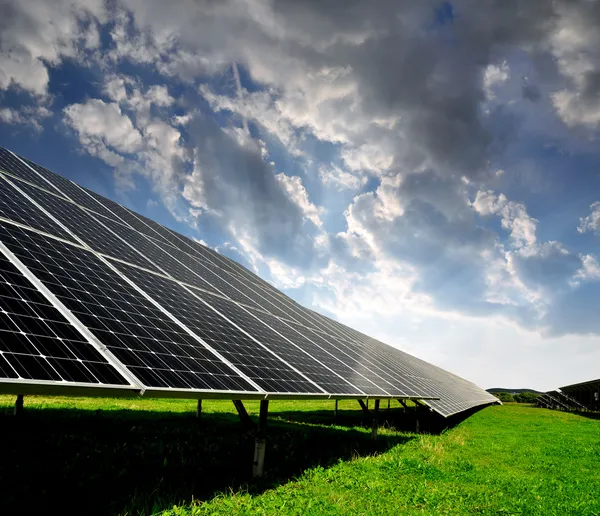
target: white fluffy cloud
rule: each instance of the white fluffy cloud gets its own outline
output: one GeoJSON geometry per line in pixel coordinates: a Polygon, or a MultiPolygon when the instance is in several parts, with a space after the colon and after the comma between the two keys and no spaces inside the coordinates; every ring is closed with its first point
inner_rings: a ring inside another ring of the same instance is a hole
{"type": "Polygon", "coordinates": [[[97,155],[108,150],[120,153],[134,153],[140,150],[142,145],[142,135],[134,126],[129,117],[123,113],[117,103],[106,103],[99,99],[92,99],[83,104],[73,104],[64,109],[66,122],[76,131],[83,146],[92,154],[97,155]]]}
{"type": "Polygon", "coordinates": [[[229,111],[235,114],[245,121],[250,121],[255,123],[270,135],[276,137],[293,154],[299,154],[297,128],[284,116],[279,107],[276,99],[269,91],[262,91],[250,93],[243,89],[239,89],[236,96],[219,95],[212,92],[206,85],[201,85],[200,92],[209,103],[215,112],[224,111],[229,111]]]}
{"type": "Polygon", "coordinates": [[[577,270],[574,276],[574,280],[577,281],[581,280],[585,281],[590,280],[600,280],[600,264],[595,256],[587,254],[580,256],[582,264],[581,268],[577,270]]]}
{"type": "Polygon", "coordinates": [[[495,96],[494,89],[508,80],[510,76],[510,70],[507,62],[505,61],[498,65],[492,64],[488,65],[484,72],[483,83],[487,98],[494,98],[495,96]]]}
{"type": "Polygon", "coordinates": [[[20,109],[0,108],[0,120],[4,123],[10,125],[20,125],[31,126],[37,131],[42,131],[42,122],[52,114],[49,109],[42,105],[36,106],[26,106],[20,109]]]}
{"type": "Polygon", "coordinates": [[[283,187],[289,197],[300,209],[305,217],[318,227],[321,228],[323,223],[320,217],[325,213],[325,209],[323,207],[319,207],[312,203],[309,199],[308,193],[302,182],[301,178],[297,176],[288,176],[282,173],[278,173],[275,177],[283,187]]]}
{"type": "Polygon", "coordinates": [[[121,188],[134,188],[133,174],[140,174],[150,179],[156,191],[159,192],[168,208],[177,216],[181,184],[181,171],[183,167],[184,157],[180,131],[153,111],[170,106],[175,102],[164,85],[155,85],[145,88],[130,76],[107,76],[104,88],[105,93],[114,102],[106,102],[100,99],[91,99],[82,104],[73,104],[64,108],[64,120],[76,133],[83,148],[92,155],[97,156],[110,166],[115,168],[116,178],[121,188]]]}
{"type": "Polygon", "coordinates": [[[496,215],[500,216],[502,226],[505,230],[510,231],[510,239],[513,246],[518,248],[535,244],[536,240],[536,229],[538,221],[528,215],[525,207],[523,204],[508,200],[504,194],[496,195],[492,190],[486,191],[478,191],[475,199],[472,205],[476,212],[483,216],[496,215]]]}
{"type": "Polygon", "coordinates": [[[585,217],[580,218],[580,225],[576,228],[579,233],[591,232],[600,235],[600,201],[590,204],[591,213],[585,217]]]}
{"type": "Polygon", "coordinates": [[[46,96],[48,92],[49,66],[55,66],[66,58],[79,58],[87,51],[95,50],[100,42],[97,23],[106,20],[103,0],[87,0],[83,3],[75,0],[60,0],[50,3],[40,0],[25,2],[4,2],[0,9],[0,90],[5,90],[11,87],[19,88],[38,96],[46,96]]]}

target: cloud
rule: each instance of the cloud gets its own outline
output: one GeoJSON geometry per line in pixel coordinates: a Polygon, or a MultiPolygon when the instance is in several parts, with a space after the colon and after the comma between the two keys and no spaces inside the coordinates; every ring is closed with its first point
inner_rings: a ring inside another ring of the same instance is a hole
{"type": "Polygon", "coordinates": [[[569,252],[560,242],[550,241],[539,244],[532,245],[512,252],[510,258],[511,266],[515,271],[522,282],[529,287],[537,290],[546,297],[547,301],[551,303],[554,297],[563,290],[570,290],[570,282],[582,265],[582,261],[579,255],[569,252]]]}
{"type": "Polygon", "coordinates": [[[600,15],[600,5],[596,2],[581,1],[577,2],[560,2],[556,4],[557,11],[556,26],[549,39],[550,45],[559,70],[566,80],[566,87],[554,93],[552,99],[558,114],[568,126],[580,126],[590,129],[597,127],[600,122],[600,52],[600,29],[598,22],[600,15]]]}
{"type": "Polygon", "coordinates": [[[326,186],[331,186],[338,190],[356,190],[365,185],[367,181],[366,177],[353,174],[344,170],[337,166],[332,164],[328,166],[321,163],[318,170],[318,174],[322,184],[326,186]]]}
{"type": "Polygon", "coordinates": [[[38,0],[24,2],[3,2],[0,8],[0,91],[14,87],[40,97],[47,96],[49,78],[48,67],[57,65],[66,58],[79,59],[87,52],[97,49],[100,41],[98,33],[98,24],[106,20],[103,0],[87,0],[83,3],[70,0],[60,0],[50,3],[38,0]]]}
{"type": "Polygon", "coordinates": [[[205,85],[200,85],[200,92],[215,112],[229,111],[239,116],[244,122],[251,121],[260,127],[270,135],[275,137],[293,154],[297,155],[301,153],[299,149],[299,140],[296,127],[287,119],[278,106],[277,99],[268,91],[248,92],[240,87],[236,97],[215,94],[205,85]]]}
{"type": "Polygon", "coordinates": [[[246,252],[256,252],[262,255],[279,259],[291,265],[302,264],[307,267],[317,259],[315,249],[314,231],[308,226],[309,222],[315,230],[319,212],[308,200],[306,193],[299,179],[276,175],[271,165],[264,160],[260,146],[241,129],[224,129],[218,126],[214,120],[199,113],[186,125],[190,138],[189,144],[194,154],[194,172],[186,178],[183,195],[192,206],[213,217],[222,224],[222,228],[240,242],[246,252]]]}
{"type": "Polygon", "coordinates": [[[494,88],[502,84],[508,80],[510,76],[510,70],[507,62],[503,61],[500,65],[491,64],[486,67],[483,78],[483,84],[487,98],[495,98],[494,88]]]}
{"type": "Polygon", "coordinates": [[[0,120],[4,123],[10,125],[18,125],[31,126],[37,131],[41,131],[43,121],[52,115],[51,111],[42,105],[36,106],[25,106],[20,109],[4,108],[0,108],[0,120]]]}
{"type": "Polygon", "coordinates": [[[129,117],[123,113],[117,103],[106,103],[99,99],[91,99],[83,104],[72,104],[64,109],[65,120],[77,133],[81,144],[93,155],[100,155],[107,152],[112,152],[130,154],[139,151],[142,146],[142,135],[134,126],[129,117]]]}
{"type": "Polygon", "coordinates": [[[536,241],[536,229],[538,221],[529,216],[524,205],[513,201],[508,201],[504,194],[496,195],[492,190],[486,191],[478,191],[475,200],[472,205],[476,212],[483,216],[488,216],[493,214],[501,216],[502,226],[505,230],[510,231],[510,236],[511,244],[516,248],[533,245],[536,241]]]}
{"type": "Polygon", "coordinates": [[[176,217],[180,217],[180,201],[183,169],[185,160],[180,131],[170,124],[167,112],[160,111],[173,105],[175,100],[164,85],[141,86],[134,78],[123,75],[107,75],[103,91],[114,102],[106,102],[100,99],[91,99],[82,104],[72,104],[64,109],[64,122],[75,131],[82,146],[90,154],[98,157],[115,169],[115,176],[120,189],[134,189],[134,173],[150,179],[153,187],[161,196],[163,201],[176,217]]]}
{"type": "Polygon", "coordinates": [[[587,253],[586,255],[581,255],[580,257],[582,264],[581,268],[577,270],[574,276],[574,281],[575,279],[577,285],[579,284],[578,280],[588,281],[589,280],[600,280],[600,265],[596,257],[587,253]]]}
{"type": "Polygon", "coordinates": [[[276,180],[280,182],[288,196],[300,209],[305,217],[318,227],[321,228],[323,223],[320,217],[325,213],[325,209],[322,207],[318,207],[309,200],[308,192],[304,186],[300,177],[296,176],[291,177],[281,173],[275,175],[276,180]]]}
{"type": "Polygon", "coordinates": [[[427,295],[439,310],[464,310],[473,314],[489,313],[495,308],[485,301],[487,259],[484,252],[495,253],[496,238],[493,233],[478,226],[469,204],[466,185],[449,180],[445,181],[431,171],[412,175],[402,180],[398,177],[384,179],[376,191],[357,195],[346,213],[347,230],[338,236],[347,246],[350,256],[364,256],[365,260],[386,261],[396,261],[400,265],[414,270],[413,291],[427,295]]]}
{"type": "Polygon", "coordinates": [[[600,200],[590,205],[591,212],[588,216],[580,218],[580,223],[576,230],[580,233],[592,232],[600,236],[600,200]]]}
{"type": "MultiPolygon", "coordinates": [[[[288,145],[294,145],[297,130],[306,131],[323,141],[341,144],[341,156],[348,170],[384,174],[398,162],[407,170],[429,165],[431,160],[446,167],[463,168],[462,174],[478,175],[486,168],[485,154],[497,130],[496,113],[481,117],[479,105],[484,98],[483,73],[494,47],[509,40],[517,44],[533,40],[544,24],[535,18],[548,15],[548,9],[518,9],[489,2],[485,17],[476,9],[463,9],[455,24],[462,37],[456,46],[441,45],[439,39],[444,37],[444,28],[432,31],[422,29],[433,21],[433,11],[426,5],[382,3],[376,9],[356,4],[350,9],[342,2],[324,7],[314,3],[302,3],[296,6],[280,2],[264,5],[254,2],[209,4],[202,2],[166,9],[160,3],[131,1],[123,3],[134,14],[121,21],[118,37],[113,38],[119,60],[154,64],[161,72],[187,80],[224,71],[229,75],[233,62],[247,70],[253,82],[266,86],[262,91],[225,96],[204,86],[202,92],[215,110],[229,110],[245,119],[253,120],[288,145]],[[492,17],[500,29],[491,30],[487,16],[492,17]],[[202,19],[202,30],[198,31],[197,19],[202,19]]],[[[495,75],[488,69],[488,85],[501,79],[504,68],[501,60],[495,75]]]]}

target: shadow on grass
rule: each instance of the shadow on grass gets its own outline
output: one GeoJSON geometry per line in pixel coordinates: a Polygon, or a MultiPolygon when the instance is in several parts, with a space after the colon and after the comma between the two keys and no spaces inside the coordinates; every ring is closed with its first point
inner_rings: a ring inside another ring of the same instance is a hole
{"type": "MultiPolygon", "coordinates": [[[[339,461],[382,452],[410,440],[410,436],[380,434],[375,442],[371,441],[369,432],[351,428],[366,422],[360,411],[340,411],[333,427],[333,412],[281,412],[272,414],[269,420],[265,478],[252,482],[251,473],[254,439],[243,430],[237,415],[205,413],[200,421],[192,414],[132,411],[89,411],[45,408],[27,410],[19,418],[0,413],[0,492],[3,514],[37,513],[84,514],[149,514],[192,499],[209,499],[219,492],[241,489],[256,492],[287,482],[309,468],[319,465],[327,467],[339,461]]],[[[400,410],[393,410],[387,414],[383,412],[379,418],[381,426],[394,425],[394,420],[406,421],[400,410]]]]}
{"type": "Polygon", "coordinates": [[[572,413],[576,414],[576,415],[584,417],[590,419],[600,420],[600,412],[596,411],[573,411],[572,413]]]}

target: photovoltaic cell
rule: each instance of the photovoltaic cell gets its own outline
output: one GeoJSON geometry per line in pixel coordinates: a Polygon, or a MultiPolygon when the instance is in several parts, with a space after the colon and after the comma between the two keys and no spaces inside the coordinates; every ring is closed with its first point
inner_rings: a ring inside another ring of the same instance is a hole
{"type": "Polygon", "coordinates": [[[129,385],[118,372],[64,317],[20,272],[7,258],[0,254],[0,378],[9,379],[19,379],[111,385],[129,385]]]}
{"type": "Polygon", "coordinates": [[[125,222],[137,231],[150,238],[156,245],[156,240],[160,240],[168,247],[162,246],[163,251],[194,271],[206,281],[199,284],[197,279],[191,280],[187,272],[187,281],[181,274],[181,269],[177,272],[165,265],[164,270],[179,280],[222,295],[239,302],[254,305],[284,318],[287,314],[277,306],[257,294],[258,289],[247,286],[241,279],[239,275],[234,274],[231,270],[224,269],[223,263],[216,265],[218,253],[209,254],[202,245],[189,245],[188,239],[182,240],[174,233],[148,218],[135,214],[115,203],[90,192],[100,202],[115,213],[125,222]]]}
{"type": "Polygon", "coordinates": [[[70,197],[69,193],[74,187],[73,183],[68,179],[52,172],[46,168],[20,156],[20,159],[33,169],[48,182],[61,192],[70,197]]]}
{"type": "MultiPolygon", "coordinates": [[[[89,213],[73,203],[51,195],[35,187],[23,184],[18,187],[64,225],[91,248],[101,253],[121,259],[140,266],[155,270],[154,266],[140,253],[121,240],[115,237],[105,226],[106,218],[101,222],[97,220],[89,213]]],[[[128,227],[122,226],[127,232],[131,231],[128,227]]],[[[118,224],[110,221],[111,224],[118,224]]]]}
{"type": "MultiPolygon", "coordinates": [[[[60,182],[58,181],[53,181],[60,190],[63,193],[73,202],[95,213],[114,220],[120,220],[114,214],[103,205],[87,194],[82,188],[68,180],[60,182]]],[[[53,174],[56,178],[60,178],[60,176],[53,174]]]]}
{"type": "MultiPolygon", "coordinates": [[[[237,279],[248,280],[257,279],[257,277],[238,264],[224,257],[215,251],[169,229],[148,218],[121,207],[117,204],[121,211],[118,212],[120,216],[136,229],[154,239],[159,239],[163,242],[184,252],[192,256],[215,274],[223,276],[226,281],[230,281],[231,274],[237,279]],[[240,274],[240,270],[245,271],[246,275],[240,274]]],[[[119,208],[113,207],[114,202],[110,201],[106,204],[116,211],[119,208]]],[[[103,198],[101,202],[106,202],[103,198]]]]}
{"type": "Polygon", "coordinates": [[[0,170],[3,170],[17,177],[30,182],[46,189],[52,189],[52,186],[31,169],[18,158],[17,158],[6,149],[0,148],[0,170]]]}
{"type": "MultiPolygon", "coordinates": [[[[80,187],[97,202],[102,205],[105,209],[113,214],[113,219],[118,220],[128,225],[137,231],[150,237],[156,240],[162,241],[172,246],[169,241],[163,241],[160,236],[150,229],[140,218],[137,214],[133,214],[131,211],[117,203],[98,194],[86,188],[80,187]]],[[[151,220],[149,219],[143,218],[146,220],[151,220]]],[[[154,223],[158,226],[160,224],[154,223]]]]}
{"type": "Polygon", "coordinates": [[[233,320],[259,341],[307,377],[330,393],[341,394],[381,393],[382,391],[362,378],[355,378],[352,370],[329,354],[294,332],[277,318],[267,314],[257,317],[235,304],[213,296],[206,296],[204,299],[217,310],[233,320]]]}
{"type": "Polygon", "coordinates": [[[71,239],[70,235],[52,221],[40,210],[36,206],[16,192],[6,181],[1,173],[0,175],[0,216],[5,218],[42,231],[53,234],[65,239],[71,239]]]}
{"type": "Polygon", "coordinates": [[[339,340],[329,335],[323,335],[298,325],[290,324],[295,330],[322,347],[328,347],[331,353],[338,357],[359,374],[381,387],[388,393],[395,396],[404,397],[408,396],[412,397],[427,396],[429,389],[413,386],[400,375],[393,375],[384,364],[372,357],[366,347],[350,339],[339,340]]]}
{"type": "MultiPolygon", "coordinates": [[[[120,219],[145,236],[150,238],[152,243],[162,247],[163,251],[171,256],[187,267],[194,271],[206,281],[199,283],[197,278],[190,280],[189,272],[182,276],[180,267],[176,266],[179,271],[170,269],[168,265],[163,268],[175,278],[188,283],[242,302],[250,303],[254,302],[244,293],[245,285],[231,284],[231,278],[223,274],[223,270],[211,261],[206,259],[206,255],[195,251],[192,247],[182,245],[182,241],[164,227],[148,218],[135,214],[115,203],[90,192],[99,201],[118,215],[120,219]]],[[[166,263],[162,259],[160,263],[166,263]]],[[[149,242],[143,245],[148,246],[149,242]]]]}
{"type": "Polygon", "coordinates": [[[76,247],[15,227],[1,226],[0,239],[93,334],[136,376],[148,387],[218,390],[240,390],[250,392],[257,390],[210,352],[127,283],[117,274],[91,253],[76,247]]]}
{"type": "MultiPolygon", "coordinates": [[[[205,280],[201,270],[196,263],[190,263],[188,255],[174,248],[163,248],[157,243],[149,239],[139,232],[117,223],[109,220],[104,220],[103,224],[115,233],[128,242],[144,256],[163,271],[180,281],[215,293],[220,293],[216,288],[212,286],[205,280]]],[[[116,255],[110,255],[118,258],[116,255]]]]}
{"type": "MultiPolygon", "coordinates": [[[[173,281],[121,263],[114,263],[116,267],[145,291],[155,298],[160,300],[161,305],[173,314],[211,347],[222,355],[267,392],[288,393],[308,393],[316,391],[316,387],[263,347],[200,300],[200,291],[195,296],[173,281]]],[[[232,309],[235,305],[216,297],[220,307],[226,311],[225,315],[239,321],[232,309]]],[[[244,326],[245,331],[250,329],[244,326]]]]}

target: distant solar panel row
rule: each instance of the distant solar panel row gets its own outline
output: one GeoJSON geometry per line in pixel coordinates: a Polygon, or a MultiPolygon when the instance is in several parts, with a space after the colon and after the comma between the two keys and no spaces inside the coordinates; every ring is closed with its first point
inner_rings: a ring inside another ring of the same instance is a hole
{"type": "Polygon", "coordinates": [[[564,396],[577,406],[577,410],[588,410],[598,412],[600,412],[600,379],[588,381],[562,387],[560,387],[561,395],[564,396]]]}
{"type": "Polygon", "coordinates": [[[495,402],[495,398],[471,383],[384,344],[298,304],[237,263],[192,240],[10,152],[0,148],[0,383],[38,382],[44,385],[67,385],[126,386],[158,394],[197,397],[209,395],[235,398],[268,396],[407,397],[426,399],[432,409],[446,416],[478,405],[495,402]]]}

